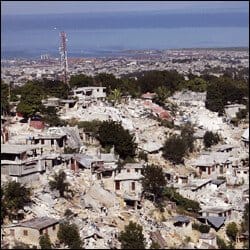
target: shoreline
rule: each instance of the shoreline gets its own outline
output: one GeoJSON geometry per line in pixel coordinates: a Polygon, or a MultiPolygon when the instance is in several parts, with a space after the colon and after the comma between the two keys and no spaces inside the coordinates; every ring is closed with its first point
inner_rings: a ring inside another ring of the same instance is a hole
{"type": "MultiPolygon", "coordinates": [[[[86,53],[68,53],[68,58],[103,58],[118,57],[125,56],[142,55],[159,55],[165,52],[170,51],[194,51],[198,50],[200,51],[204,50],[229,51],[249,51],[249,47],[241,46],[237,47],[233,46],[235,47],[226,47],[194,48],[184,48],[154,49],[156,48],[143,49],[133,50],[135,49],[117,50],[113,50],[93,51],[86,53]]],[[[59,57],[59,54],[54,52],[50,53],[49,52],[41,53],[38,55],[13,56],[1,56],[1,60],[15,60],[19,59],[30,60],[35,60],[40,59],[40,55],[48,54],[51,58],[55,58],[59,57]]],[[[4,54],[4,52],[1,53],[4,54]]]]}

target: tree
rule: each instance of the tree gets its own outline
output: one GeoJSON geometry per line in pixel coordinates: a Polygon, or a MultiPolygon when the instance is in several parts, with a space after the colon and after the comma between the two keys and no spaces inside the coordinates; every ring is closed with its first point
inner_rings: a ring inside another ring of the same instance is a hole
{"type": "Polygon", "coordinates": [[[39,81],[38,83],[41,89],[41,90],[44,94],[44,95],[48,97],[48,96],[53,97],[67,99],[69,94],[69,88],[64,82],[57,80],[53,80],[43,79],[43,81],[39,81]]]}
{"type": "Polygon", "coordinates": [[[9,113],[10,109],[8,95],[9,97],[9,86],[7,84],[3,83],[2,79],[1,81],[1,114],[4,114],[2,115],[9,113]]]}
{"type": "Polygon", "coordinates": [[[203,138],[203,142],[206,148],[208,148],[212,146],[213,145],[217,144],[220,140],[219,135],[216,133],[211,132],[213,131],[206,131],[203,138]]]}
{"type": "Polygon", "coordinates": [[[76,224],[70,224],[67,222],[64,223],[60,224],[59,229],[57,236],[61,243],[63,243],[69,247],[71,249],[82,249],[82,242],[79,234],[79,230],[76,224]]]}
{"type": "Polygon", "coordinates": [[[145,249],[146,244],[144,236],[142,232],[143,230],[142,226],[141,226],[138,224],[131,221],[130,221],[128,225],[125,226],[124,231],[121,232],[118,238],[121,243],[121,248],[124,249],[145,249]]]}
{"type": "Polygon", "coordinates": [[[233,103],[243,103],[244,101],[244,97],[247,97],[248,93],[248,83],[244,81],[239,80],[235,80],[231,78],[223,76],[221,77],[212,79],[209,83],[208,85],[206,99],[206,108],[210,109],[211,111],[218,112],[222,112],[224,109],[224,107],[228,102],[233,103]]]}
{"type": "Polygon", "coordinates": [[[194,148],[194,140],[195,140],[193,135],[194,133],[194,129],[190,122],[186,123],[181,129],[181,136],[185,142],[186,144],[186,152],[193,152],[194,148]]]}
{"type": "Polygon", "coordinates": [[[121,79],[122,83],[120,87],[122,92],[124,95],[128,95],[128,94],[132,96],[133,98],[141,96],[140,95],[139,87],[137,83],[137,82],[134,78],[122,77],[121,79]]]}
{"type": "Polygon", "coordinates": [[[202,92],[206,91],[207,85],[206,81],[202,78],[198,77],[194,77],[196,78],[190,79],[187,83],[187,88],[192,91],[197,92],[202,92]]]}
{"type": "Polygon", "coordinates": [[[41,101],[44,96],[44,92],[43,92],[41,87],[37,84],[32,82],[27,82],[21,89],[21,98],[19,103],[17,107],[17,112],[23,113],[24,117],[29,117],[37,113],[37,112],[41,112],[43,108],[42,102],[41,101]]]}
{"type": "Polygon", "coordinates": [[[187,148],[186,142],[181,136],[177,135],[172,135],[167,139],[163,148],[163,157],[175,163],[180,164],[178,163],[183,163],[183,157],[185,156],[187,148]]]}
{"type": "Polygon", "coordinates": [[[166,182],[164,174],[162,169],[160,166],[152,165],[147,165],[143,170],[144,179],[143,179],[142,183],[144,191],[150,192],[154,194],[156,198],[158,198],[162,196],[163,187],[166,185],[166,182]]]}
{"type": "Polygon", "coordinates": [[[81,87],[94,86],[94,82],[92,77],[91,76],[83,75],[85,74],[81,74],[77,75],[74,75],[70,77],[69,83],[71,87],[81,87]]]}
{"type": "Polygon", "coordinates": [[[57,114],[56,108],[54,107],[48,107],[46,108],[42,111],[43,115],[43,119],[45,123],[46,123],[50,126],[65,126],[66,124],[66,122],[60,119],[58,115],[57,114]]]}
{"type": "Polygon", "coordinates": [[[9,217],[9,218],[13,218],[17,213],[19,209],[23,209],[24,206],[30,202],[31,202],[30,195],[31,197],[31,193],[30,189],[19,183],[14,181],[11,181],[6,184],[3,189],[3,205],[5,205],[5,210],[9,217]]]}
{"type": "Polygon", "coordinates": [[[229,238],[234,241],[236,241],[236,237],[238,232],[237,224],[234,222],[232,222],[228,224],[226,228],[226,233],[229,238]]]}
{"type": "Polygon", "coordinates": [[[113,121],[104,121],[99,128],[98,135],[98,139],[103,147],[107,147],[111,148],[114,144],[115,150],[118,153],[122,159],[124,159],[127,157],[134,157],[135,153],[136,145],[134,136],[130,135],[129,131],[124,129],[120,123],[113,121]]]}
{"type": "Polygon", "coordinates": [[[155,98],[156,103],[158,103],[160,105],[164,105],[164,104],[166,100],[170,95],[170,91],[164,86],[158,86],[160,87],[156,88],[155,92],[157,95],[156,100],[155,98]]]}
{"type": "Polygon", "coordinates": [[[121,79],[117,79],[113,74],[101,73],[96,76],[95,77],[95,81],[97,82],[98,86],[102,86],[107,88],[106,90],[107,94],[110,94],[112,90],[116,89],[114,88],[120,88],[118,87],[122,85],[122,83],[121,79]]]}
{"type": "Polygon", "coordinates": [[[39,244],[42,250],[43,249],[52,249],[52,246],[51,241],[48,234],[47,233],[45,234],[41,236],[40,236],[39,240],[39,244]]]}
{"type": "Polygon", "coordinates": [[[119,88],[115,88],[115,89],[111,91],[111,93],[108,98],[110,100],[114,101],[115,106],[116,104],[119,103],[120,103],[121,99],[121,90],[119,88]]]}
{"type": "Polygon", "coordinates": [[[67,181],[66,183],[66,175],[64,171],[60,170],[59,173],[54,175],[54,180],[49,181],[49,185],[51,190],[55,190],[54,189],[58,190],[61,197],[64,197],[64,193],[67,192],[69,192],[69,189],[68,189],[70,185],[67,181]]]}

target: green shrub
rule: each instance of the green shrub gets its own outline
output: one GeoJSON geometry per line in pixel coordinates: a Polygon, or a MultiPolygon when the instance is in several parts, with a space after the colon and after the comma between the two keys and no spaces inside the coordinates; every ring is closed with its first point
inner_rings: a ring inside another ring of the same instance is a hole
{"type": "Polygon", "coordinates": [[[160,123],[160,125],[168,128],[173,129],[174,127],[174,122],[169,120],[161,120],[160,123]]]}
{"type": "Polygon", "coordinates": [[[199,231],[202,233],[208,233],[210,230],[210,226],[205,224],[195,223],[192,224],[192,229],[199,231]]]}
{"type": "Polygon", "coordinates": [[[206,131],[206,133],[204,135],[203,142],[206,148],[208,148],[212,146],[213,145],[218,144],[218,143],[220,140],[219,135],[216,133],[214,133],[210,131],[206,131]]]}
{"type": "Polygon", "coordinates": [[[163,191],[163,195],[169,199],[171,201],[175,202],[177,206],[178,206],[184,209],[184,210],[193,212],[198,213],[198,212],[200,209],[200,207],[199,202],[188,199],[183,197],[183,196],[176,192],[177,191],[173,188],[165,187],[163,191]]]}
{"type": "Polygon", "coordinates": [[[226,233],[229,238],[234,241],[236,241],[236,237],[238,233],[238,231],[239,231],[236,223],[234,222],[232,222],[228,224],[226,228],[226,233]]]}

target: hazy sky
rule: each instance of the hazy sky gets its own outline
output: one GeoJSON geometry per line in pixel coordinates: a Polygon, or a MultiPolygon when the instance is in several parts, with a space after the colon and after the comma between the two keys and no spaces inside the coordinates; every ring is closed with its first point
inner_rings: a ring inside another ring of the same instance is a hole
{"type": "Polygon", "coordinates": [[[34,14],[65,13],[103,12],[109,12],[132,11],[156,11],[187,12],[199,12],[203,11],[210,12],[249,12],[249,1],[213,1],[215,2],[203,1],[198,2],[192,1],[123,1],[84,1],[80,2],[72,1],[57,1],[59,2],[51,1],[1,1],[1,5],[2,15],[34,14]]]}

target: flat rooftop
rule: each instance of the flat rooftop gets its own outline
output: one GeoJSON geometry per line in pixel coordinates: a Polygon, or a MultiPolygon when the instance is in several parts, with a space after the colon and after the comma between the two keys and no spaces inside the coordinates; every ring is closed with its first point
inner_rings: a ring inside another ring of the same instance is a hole
{"type": "Polygon", "coordinates": [[[31,145],[25,145],[9,144],[1,144],[1,154],[21,154],[21,153],[29,151],[34,149],[41,148],[41,146],[31,145]]]}
{"type": "Polygon", "coordinates": [[[59,223],[59,221],[53,218],[45,217],[39,217],[41,218],[36,218],[17,224],[17,226],[18,226],[30,228],[34,228],[35,229],[40,230],[44,228],[46,228],[55,224],[59,223]]]}

